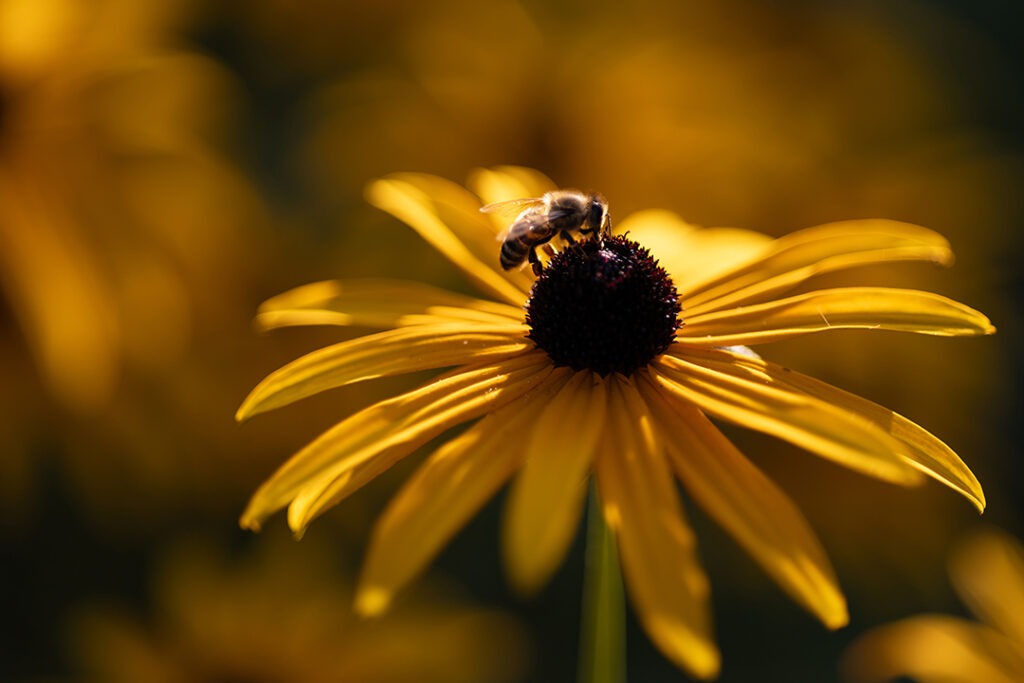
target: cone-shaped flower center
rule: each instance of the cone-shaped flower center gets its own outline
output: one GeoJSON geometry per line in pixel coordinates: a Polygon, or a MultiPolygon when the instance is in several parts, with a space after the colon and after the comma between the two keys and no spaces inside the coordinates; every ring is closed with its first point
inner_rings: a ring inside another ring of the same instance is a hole
{"type": "Polygon", "coordinates": [[[541,272],[534,284],[526,308],[526,321],[531,330],[528,336],[549,355],[554,364],[579,370],[590,369],[604,376],[616,371],[627,376],[647,364],[674,341],[681,309],[673,282],[646,249],[624,237],[616,236],[583,240],[559,252],[541,272]]]}

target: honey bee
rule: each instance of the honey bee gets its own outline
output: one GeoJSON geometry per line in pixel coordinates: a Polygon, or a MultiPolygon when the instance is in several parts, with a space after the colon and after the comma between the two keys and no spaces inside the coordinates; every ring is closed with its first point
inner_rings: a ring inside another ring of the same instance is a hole
{"type": "Polygon", "coordinates": [[[574,189],[563,189],[545,193],[542,197],[517,199],[489,204],[479,209],[486,213],[520,209],[519,213],[505,233],[500,252],[500,262],[504,270],[511,270],[528,260],[537,276],[543,268],[536,250],[544,246],[549,256],[553,253],[547,243],[557,235],[571,244],[575,242],[572,233],[577,232],[583,235],[604,236],[610,233],[611,227],[607,201],[600,193],[582,191],[574,189]]]}

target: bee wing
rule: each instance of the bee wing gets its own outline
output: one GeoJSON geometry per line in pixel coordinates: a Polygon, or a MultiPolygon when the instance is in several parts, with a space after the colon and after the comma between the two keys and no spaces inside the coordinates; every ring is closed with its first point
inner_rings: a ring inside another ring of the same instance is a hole
{"type": "Polygon", "coordinates": [[[539,205],[543,203],[543,198],[520,198],[496,202],[488,204],[480,208],[480,211],[484,213],[495,213],[500,215],[509,216],[517,215],[527,208],[539,205]]]}
{"type": "Polygon", "coordinates": [[[510,219],[516,218],[529,209],[538,207],[543,205],[543,198],[520,198],[496,202],[488,204],[480,208],[480,212],[494,214],[510,220],[510,221],[496,236],[496,240],[503,243],[508,237],[512,228],[517,222],[510,219]]]}
{"type": "Polygon", "coordinates": [[[545,211],[539,208],[525,210],[497,236],[498,241],[503,242],[516,239],[526,239],[530,242],[539,238],[545,241],[543,236],[553,234],[550,228],[550,221],[545,211]]]}

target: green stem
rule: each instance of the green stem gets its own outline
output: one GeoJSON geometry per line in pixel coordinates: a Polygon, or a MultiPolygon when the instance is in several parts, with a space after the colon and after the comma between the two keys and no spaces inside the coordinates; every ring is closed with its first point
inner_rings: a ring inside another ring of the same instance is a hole
{"type": "Polygon", "coordinates": [[[615,541],[605,522],[597,492],[594,486],[590,494],[584,577],[580,651],[579,660],[579,683],[626,683],[625,653],[625,613],[623,588],[615,541]]]}

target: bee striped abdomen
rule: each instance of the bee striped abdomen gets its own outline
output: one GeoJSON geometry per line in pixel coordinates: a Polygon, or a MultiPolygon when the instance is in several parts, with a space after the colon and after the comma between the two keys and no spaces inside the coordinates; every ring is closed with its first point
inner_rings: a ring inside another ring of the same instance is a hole
{"type": "Polygon", "coordinates": [[[507,239],[502,243],[500,251],[500,261],[501,265],[504,270],[510,270],[523,263],[527,258],[530,250],[534,247],[521,238],[515,239],[507,239]]]}

